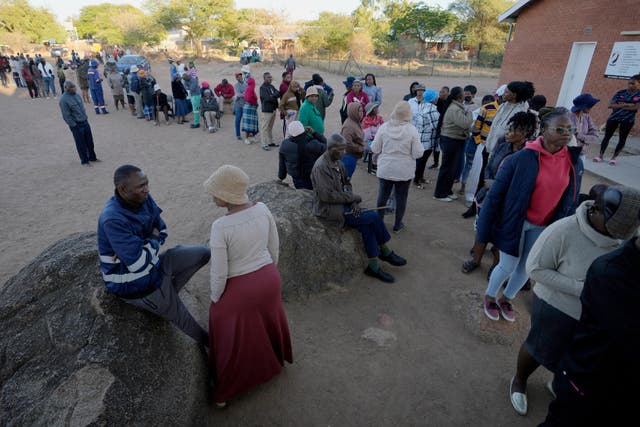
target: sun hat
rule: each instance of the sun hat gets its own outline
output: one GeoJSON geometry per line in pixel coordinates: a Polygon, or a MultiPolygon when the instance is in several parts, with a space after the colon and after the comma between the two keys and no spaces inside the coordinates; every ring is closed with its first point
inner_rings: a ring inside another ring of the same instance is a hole
{"type": "Polygon", "coordinates": [[[624,186],[614,186],[607,189],[602,196],[604,204],[605,227],[611,236],[617,239],[627,240],[633,237],[637,232],[640,225],[640,191],[624,186]]]}
{"type": "Polygon", "coordinates": [[[504,94],[507,88],[507,84],[502,84],[497,90],[496,88],[495,94],[499,96],[505,95],[504,94]]]}
{"type": "Polygon", "coordinates": [[[431,89],[429,89],[424,92],[423,97],[423,101],[429,103],[434,101],[439,95],[438,91],[431,89]]]}
{"type": "Polygon", "coordinates": [[[305,132],[305,130],[303,124],[299,121],[292,121],[287,128],[288,133],[292,136],[295,137],[300,135],[305,132]]]}
{"type": "Polygon", "coordinates": [[[353,86],[353,82],[357,79],[356,78],[352,76],[348,76],[344,82],[343,80],[343,84],[348,88],[352,87],[353,86]]]}
{"type": "Polygon", "coordinates": [[[585,93],[580,95],[573,99],[573,106],[570,111],[574,113],[580,111],[591,108],[601,100],[594,97],[590,93],[585,93]]]}
{"type": "Polygon", "coordinates": [[[207,193],[232,205],[241,205],[249,201],[246,191],[249,184],[249,177],[243,170],[235,166],[229,165],[223,165],[214,172],[203,184],[207,193]]]}
{"type": "Polygon", "coordinates": [[[375,102],[371,102],[367,104],[365,110],[365,115],[369,115],[373,110],[375,108],[379,106],[380,104],[375,102]]]}
{"type": "Polygon", "coordinates": [[[134,65],[130,67],[130,72],[133,73],[137,73],[139,70],[139,68],[135,65],[134,65]]]}
{"type": "Polygon", "coordinates": [[[312,95],[319,95],[317,88],[313,87],[315,86],[311,86],[306,90],[305,97],[306,98],[312,95]]]}
{"type": "Polygon", "coordinates": [[[153,88],[154,92],[161,90],[161,88],[159,84],[155,84],[153,88]]]}

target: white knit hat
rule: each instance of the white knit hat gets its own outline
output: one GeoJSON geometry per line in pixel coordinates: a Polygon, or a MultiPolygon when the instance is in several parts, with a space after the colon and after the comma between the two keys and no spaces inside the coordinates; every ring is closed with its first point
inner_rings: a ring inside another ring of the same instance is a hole
{"type": "Polygon", "coordinates": [[[249,201],[246,191],[249,184],[249,177],[245,172],[236,166],[228,165],[223,165],[214,172],[203,184],[206,190],[209,194],[230,204],[235,205],[241,205],[249,201]]]}
{"type": "Polygon", "coordinates": [[[289,124],[289,125],[287,129],[289,134],[294,137],[298,136],[305,132],[305,130],[303,124],[299,121],[294,121],[289,124]]]}

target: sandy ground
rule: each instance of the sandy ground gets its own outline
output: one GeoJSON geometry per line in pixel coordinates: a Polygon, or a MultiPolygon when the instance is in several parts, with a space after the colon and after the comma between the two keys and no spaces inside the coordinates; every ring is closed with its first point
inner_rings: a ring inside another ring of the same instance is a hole
{"type": "MultiPolygon", "coordinates": [[[[530,414],[521,418],[512,409],[508,399],[508,385],[514,369],[517,348],[527,330],[531,294],[524,291],[518,299],[519,320],[516,324],[490,323],[483,318],[478,297],[484,291],[487,265],[469,277],[458,272],[473,239],[472,221],[461,219],[462,203],[441,204],[431,199],[436,173],[428,171],[432,183],[423,191],[411,188],[405,222],[408,230],[392,239],[391,246],[410,261],[405,268],[391,270],[398,282],[386,285],[363,276],[328,293],[285,303],[293,338],[295,361],[277,379],[237,399],[224,411],[211,410],[211,425],[238,425],[383,426],[400,425],[465,426],[537,425],[543,419],[550,398],[543,385],[550,375],[541,368],[529,381],[530,414]]],[[[156,126],[110,107],[111,114],[97,116],[89,112],[97,153],[102,162],[89,169],[80,166],[69,129],[62,120],[56,99],[30,100],[25,89],[0,89],[1,126],[0,189],[0,284],[4,282],[49,245],[71,233],[95,230],[100,209],[113,192],[112,177],[115,167],[128,162],[142,167],[150,178],[152,195],[163,209],[170,236],[167,245],[206,243],[211,221],[223,213],[203,195],[201,183],[221,164],[230,163],[244,168],[255,182],[274,179],[277,169],[277,151],[264,152],[258,143],[248,147],[235,140],[232,114],[225,115],[220,133],[213,134],[175,124],[156,126]]],[[[204,323],[208,307],[208,269],[203,270],[193,280],[183,295],[204,323]]],[[[407,91],[412,78],[378,78],[384,97],[381,113],[387,117],[394,105],[407,91]]],[[[421,80],[428,88],[476,83],[480,96],[495,88],[496,80],[431,78],[421,80]]],[[[360,165],[354,176],[354,186],[368,204],[374,204],[378,182],[360,165]]],[[[232,81],[232,72],[240,68],[235,64],[213,63],[199,66],[200,79],[217,83],[223,76],[232,81]]],[[[327,132],[339,131],[339,101],[328,110],[327,132]]],[[[154,64],[154,73],[164,89],[169,89],[167,63],[154,64]]],[[[340,92],[343,77],[324,73],[325,81],[340,92]]],[[[267,69],[279,76],[281,67],[253,66],[256,77],[267,69]]],[[[314,69],[298,70],[300,81],[308,80],[314,69]]],[[[281,135],[281,124],[277,121],[275,135],[281,135]]],[[[105,98],[110,100],[109,88],[105,88],[105,98]]],[[[587,177],[583,188],[594,182],[587,177]]]]}

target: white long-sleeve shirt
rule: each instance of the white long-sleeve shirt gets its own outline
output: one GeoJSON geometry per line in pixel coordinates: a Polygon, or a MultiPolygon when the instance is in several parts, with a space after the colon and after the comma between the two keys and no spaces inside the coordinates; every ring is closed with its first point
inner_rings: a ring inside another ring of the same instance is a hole
{"type": "Polygon", "coordinates": [[[279,239],[275,221],[267,206],[262,203],[258,202],[254,206],[233,214],[224,216],[213,222],[211,229],[210,246],[212,255],[210,271],[211,289],[211,301],[218,302],[225,290],[227,279],[256,271],[266,265],[273,263],[277,264],[279,253],[279,239]]]}

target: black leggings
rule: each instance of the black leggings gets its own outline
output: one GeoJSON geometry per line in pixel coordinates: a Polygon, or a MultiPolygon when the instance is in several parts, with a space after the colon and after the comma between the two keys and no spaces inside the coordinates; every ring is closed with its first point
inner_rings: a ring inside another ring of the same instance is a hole
{"type": "Polygon", "coordinates": [[[626,140],[633,126],[633,123],[622,122],[607,120],[606,124],[605,133],[604,139],[602,141],[600,151],[600,157],[604,157],[603,156],[608,146],[610,139],[613,135],[615,131],[619,125],[619,138],[618,143],[615,149],[613,157],[617,157],[625,146],[626,140]]]}

